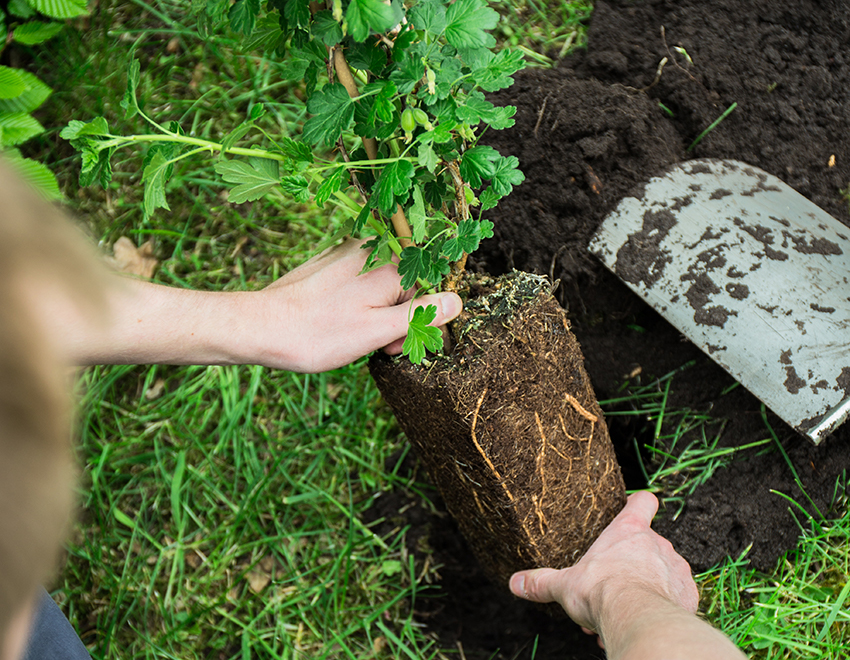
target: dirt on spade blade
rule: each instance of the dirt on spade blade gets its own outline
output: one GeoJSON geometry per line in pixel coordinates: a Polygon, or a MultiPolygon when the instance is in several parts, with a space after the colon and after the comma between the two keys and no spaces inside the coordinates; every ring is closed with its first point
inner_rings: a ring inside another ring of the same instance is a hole
{"type": "Polygon", "coordinates": [[[456,329],[457,341],[451,354],[417,366],[378,353],[370,362],[372,375],[485,572],[505,590],[511,573],[528,567],[566,567],[576,562],[626,502],[624,485],[607,430],[583,365],[584,359],[562,308],[552,296],[547,279],[514,271],[494,282],[489,278],[468,302],[456,329]]]}

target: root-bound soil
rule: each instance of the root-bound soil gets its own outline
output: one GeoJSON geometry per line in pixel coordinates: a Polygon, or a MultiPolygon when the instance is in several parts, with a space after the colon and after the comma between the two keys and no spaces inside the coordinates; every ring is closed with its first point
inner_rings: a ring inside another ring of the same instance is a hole
{"type": "Polygon", "coordinates": [[[369,363],[373,377],[485,571],[505,590],[512,572],[530,567],[565,567],[574,564],[625,504],[624,484],[602,416],[583,365],[583,357],[562,309],[550,293],[547,279],[516,272],[495,281],[489,279],[466,304],[463,316],[455,324],[457,339],[452,353],[418,365],[376,354],[369,363]]]}
{"type": "MultiPolygon", "coordinates": [[[[597,225],[620,199],[671,163],[691,157],[733,158],[748,162],[779,177],[848,226],[848,202],[839,191],[850,189],[850,8],[845,0],[598,0],[590,24],[588,48],[549,71],[531,70],[517,76],[517,84],[494,101],[518,106],[516,127],[485,136],[504,154],[517,154],[527,179],[491,216],[498,234],[477,257],[479,265],[494,273],[514,267],[561,278],[559,293],[586,358],[587,370],[601,400],[629,378],[630,388],[694,362],[674,377],[669,408],[688,406],[726,420],[718,447],[739,446],[768,436],[759,402],[740,387],[727,392],[734,381],[589,256],[585,247],[597,225]],[[699,134],[735,102],[738,107],[691,151],[685,151],[699,134]],[[656,85],[652,85],[663,57],[669,58],[656,85]],[[673,48],[684,48],[694,64],[673,48]]],[[[752,547],[748,555],[754,566],[769,570],[781,553],[794,547],[799,529],[781,492],[810,509],[781,453],[747,450],[687,498],[683,512],[673,521],[671,512],[655,525],[698,570],[752,547]]],[[[529,607],[489,589],[447,520],[422,513],[441,570],[444,598],[421,606],[421,619],[448,644],[461,643],[467,658],[531,658],[537,634],[537,659],[604,657],[601,651],[564,622],[548,623],[529,607]]],[[[817,449],[769,414],[768,419],[813,502],[828,515],[840,474],[850,466],[850,425],[846,425],[817,449]]],[[[624,472],[629,480],[627,448],[640,425],[611,417],[611,438],[622,447],[624,472]]],[[[399,510],[387,499],[384,509],[399,510]]]]}

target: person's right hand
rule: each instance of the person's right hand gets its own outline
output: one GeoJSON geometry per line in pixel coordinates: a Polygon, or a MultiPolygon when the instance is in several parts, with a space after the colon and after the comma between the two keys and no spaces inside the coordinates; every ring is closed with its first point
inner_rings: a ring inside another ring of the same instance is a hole
{"type": "Polygon", "coordinates": [[[656,594],[692,613],[697,612],[698,592],[688,564],[673,548],[671,543],[650,529],[650,524],[658,507],[658,500],[650,492],[643,491],[631,494],[625,507],[599,537],[580,561],[572,567],[560,570],[544,568],[519,572],[513,575],[510,582],[511,591],[517,596],[537,602],[559,602],[572,619],[589,631],[599,631],[601,620],[612,606],[646,593],[656,594]]]}

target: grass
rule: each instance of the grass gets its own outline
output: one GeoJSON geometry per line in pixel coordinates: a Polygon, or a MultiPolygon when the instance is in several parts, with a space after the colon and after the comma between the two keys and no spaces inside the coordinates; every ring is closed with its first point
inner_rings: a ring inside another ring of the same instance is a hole
{"type": "MultiPolygon", "coordinates": [[[[361,363],[329,374],[304,376],[255,368],[100,367],[87,370],[79,379],[78,443],[81,469],[80,518],[68,546],[64,569],[52,589],[96,659],[177,658],[457,658],[457,649],[443,649],[412,615],[438,568],[407,553],[404,527],[378,538],[362,516],[377,494],[392,490],[423,490],[400,466],[408,447],[361,363]]],[[[234,206],[222,198],[209,162],[202,160],[181,164],[168,195],[173,211],[142,220],[139,154],[126,152],[115,166],[115,180],[108,190],[78,188],[76,155],[56,135],[66,121],[104,114],[119,131],[137,131],[142,125],[123,120],[119,105],[124,89],[126,59],[132,51],[142,62],[140,93],[149,112],[217,140],[239,124],[255,102],[266,104],[268,131],[289,133],[303,120],[298,90],[276,83],[278,61],[236,53],[226,35],[201,41],[182,1],[101,1],[95,14],[33,53],[38,74],[57,91],[38,116],[52,130],[26,148],[57,170],[62,188],[92,237],[106,247],[124,234],[139,243],[152,238],[160,265],[155,278],[166,284],[212,290],[259,288],[306,259],[341,217],[335,213],[273,199],[234,206]]],[[[757,658],[839,658],[848,643],[848,515],[833,522],[802,518],[800,546],[767,575],[748,570],[742,557],[698,576],[706,616],[757,658]]],[[[645,470],[648,482],[669,506],[680,507],[686,496],[716,470],[739,457],[739,451],[718,446],[720,423],[706,413],[670,407],[672,374],[607,403],[613,414],[632,415],[646,425],[645,470]]],[[[548,65],[569,49],[583,46],[589,1],[500,0],[500,39],[525,49],[538,64],[548,65]]],[[[772,451],[776,443],[768,430],[754,449],[772,451]]]]}

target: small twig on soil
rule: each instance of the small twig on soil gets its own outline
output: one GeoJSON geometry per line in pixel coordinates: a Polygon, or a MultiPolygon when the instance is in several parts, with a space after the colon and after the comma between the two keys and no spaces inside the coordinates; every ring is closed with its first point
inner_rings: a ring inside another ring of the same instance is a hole
{"type": "Polygon", "coordinates": [[[653,80],[649,85],[642,88],[639,91],[645,92],[657,85],[660,80],[664,67],[668,63],[668,58],[664,57],[659,63],[656,72],[655,76],[653,80]]]}
{"type": "Polygon", "coordinates": [[[538,136],[538,130],[542,121],[548,100],[551,95],[551,91],[544,99],[544,100],[539,111],[538,116],[533,132],[535,138],[539,137],[538,136]]]}
{"type": "Polygon", "coordinates": [[[666,38],[666,31],[664,26],[662,25],[660,29],[663,43],[669,59],[674,65],[685,73],[689,77],[695,82],[697,82],[696,78],[686,69],[680,65],[678,63],[675,57],[671,54],[666,38]]]}

